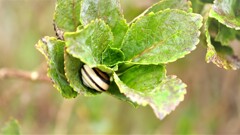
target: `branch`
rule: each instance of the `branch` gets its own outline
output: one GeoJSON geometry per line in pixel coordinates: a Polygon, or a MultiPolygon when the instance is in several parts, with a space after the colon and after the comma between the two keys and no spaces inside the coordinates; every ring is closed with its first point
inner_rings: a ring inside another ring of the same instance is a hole
{"type": "Polygon", "coordinates": [[[43,75],[36,71],[31,72],[27,71],[20,70],[14,69],[4,68],[0,68],[0,81],[1,79],[10,78],[19,78],[32,81],[35,81],[48,82],[48,83],[52,81],[45,75],[43,75]]]}

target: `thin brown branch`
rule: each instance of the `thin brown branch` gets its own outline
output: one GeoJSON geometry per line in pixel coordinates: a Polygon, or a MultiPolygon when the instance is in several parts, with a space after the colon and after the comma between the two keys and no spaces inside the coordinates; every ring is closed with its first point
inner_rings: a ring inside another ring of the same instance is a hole
{"type": "Polygon", "coordinates": [[[47,76],[47,75],[40,74],[40,73],[36,71],[30,72],[31,71],[26,71],[15,69],[4,68],[0,68],[0,81],[1,79],[10,78],[17,78],[33,81],[47,82],[51,82],[51,81],[47,76]]]}

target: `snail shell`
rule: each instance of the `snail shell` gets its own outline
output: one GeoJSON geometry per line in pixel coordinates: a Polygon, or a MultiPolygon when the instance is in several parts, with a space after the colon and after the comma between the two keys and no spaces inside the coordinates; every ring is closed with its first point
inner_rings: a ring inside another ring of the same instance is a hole
{"type": "Polygon", "coordinates": [[[107,74],[96,68],[91,68],[87,65],[83,65],[82,69],[81,67],[82,80],[84,85],[90,88],[100,92],[106,91],[109,87],[110,81],[108,74],[107,74]]]}

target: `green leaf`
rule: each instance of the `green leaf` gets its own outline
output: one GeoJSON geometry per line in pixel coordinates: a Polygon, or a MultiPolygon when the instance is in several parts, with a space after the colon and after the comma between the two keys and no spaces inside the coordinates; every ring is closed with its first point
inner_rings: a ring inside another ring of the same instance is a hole
{"type": "Polygon", "coordinates": [[[52,37],[45,37],[36,44],[36,48],[44,55],[47,61],[48,65],[48,75],[52,80],[54,84],[54,87],[58,89],[61,94],[66,98],[73,98],[77,96],[77,92],[74,91],[69,85],[65,76],[64,67],[64,50],[65,44],[64,42],[52,37]]]}
{"type": "Polygon", "coordinates": [[[70,84],[70,85],[73,89],[75,91],[81,94],[81,95],[88,96],[92,96],[100,93],[98,91],[89,88],[84,85],[83,84],[81,77],[82,76],[80,70],[80,68],[85,64],[78,59],[73,57],[67,53],[66,52],[64,56],[65,62],[64,60],[65,70],[65,74],[67,79],[70,84]]]}
{"type": "Polygon", "coordinates": [[[77,28],[80,24],[80,8],[81,0],[57,0],[57,2],[54,15],[54,21],[58,28],[66,32],[71,32],[76,31],[77,28]]]}
{"type": "Polygon", "coordinates": [[[1,130],[1,135],[20,135],[19,126],[18,121],[13,119],[12,119],[8,121],[1,130]]]}
{"type": "Polygon", "coordinates": [[[172,9],[176,9],[183,10],[187,12],[192,12],[191,6],[191,2],[187,0],[162,0],[152,6],[148,9],[147,10],[146,14],[150,13],[151,12],[158,13],[156,12],[161,11],[169,8],[172,9]]]}
{"type": "Polygon", "coordinates": [[[121,74],[132,67],[136,65],[135,64],[130,62],[125,61],[123,62],[118,64],[118,69],[117,74],[121,74]]]}
{"type": "Polygon", "coordinates": [[[139,106],[138,105],[138,104],[132,101],[130,101],[132,100],[128,98],[125,94],[121,93],[118,87],[114,81],[112,82],[111,83],[108,90],[107,89],[106,93],[120,100],[127,102],[135,107],[139,106]]]}
{"type": "Polygon", "coordinates": [[[123,52],[119,49],[110,47],[109,47],[103,52],[102,61],[103,59],[103,64],[108,66],[112,66],[118,63],[119,62],[123,61],[125,59],[124,56],[123,52]]]}
{"type": "Polygon", "coordinates": [[[222,24],[218,23],[219,24],[218,27],[218,32],[215,38],[215,40],[221,42],[222,45],[229,45],[231,40],[232,42],[236,37],[237,33],[238,32],[234,29],[229,28],[222,24]]]}
{"type": "Polygon", "coordinates": [[[152,91],[156,86],[156,84],[159,84],[165,76],[166,72],[165,67],[161,65],[135,65],[124,72],[118,77],[129,87],[136,90],[138,92],[146,94],[152,91]]]}
{"type": "Polygon", "coordinates": [[[93,22],[92,22],[79,32],[65,33],[64,37],[66,42],[67,50],[67,52],[76,58],[80,59],[81,61],[91,67],[98,67],[96,66],[102,63],[102,54],[107,47],[112,44],[113,40],[113,36],[111,31],[109,27],[101,20],[97,20],[93,22]]]}
{"type": "Polygon", "coordinates": [[[202,13],[200,14],[204,13],[202,12],[204,7],[206,7],[204,6],[208,4],[203,4],[205,3],[201,2],[201,0],[190,0],[191,2],[191,6],[192,8],[194,13],[202,13]]]}
{"type": "Polygon", "coordinates": [[[211,37],[215,39],[214,40],[221,43],[222,44],[220,45],[229,46],[230,43],[237,38],[238,33],[240,33],[240,31],[238,31],[234,29],[227,27],[227,26],[220,23],[215,19],[212,18],[208,18],[208,11],[207,13],[206,11],[207,15],[205,17],[206,19],[204,20],[210,20],[209,27],[208,25],[208,30],[210,34],[211,37]]]}
{"type": "Polygon", "coordinates": [[[125,56],[125,60],[131,61],[135,63],[142,64],[165,64],[176,60],[183,57],[190,52],[195,49],[197,44],[198,44],[199,40],[198,38],[200,34],[199,30],[202,25],[202,18],[199,14],[187,13],[183,11],[179,10],[170,10],[168,9],[157,13],[156,14],[152,13],[139,19],[136,23],[132,24],[125,37],[121,49],[125,56]]]}
{"type": "Polygon", "coordinates": [[[173,110],[174,110],[179,103],[184,99],[184,94],[186,93],[185,84],[181,82],[181,80],[176,78],[175,76],[171,76],[165,77],[166,72],[164,67],[159,65],[142,66],[138,65],[133,67],[129,69],[125,72],[119,77],[115,73],[114,75],[114,79],[120,90],[120,92],[124,93],[131,101],[135,102],[140,105],[147,106],[145,105],[150,105],[159,119],[162,119],[173,110]]]}
{"type": "Polygon", "coordinates": [[[83,25],[87,25],[88,24],[93,20],[97,19],[101,19],[105,21],[110,27],[112,31],[114,38],[114,42],[112,46],[112,47],[117,48],[119,48],[120,47],[125,34],[128,28],[128,26],[125,19],[124,19],[122,11],[120,6],[120,2],[117,0],[83,0],[82,3],[81,13],[80,14],[81,18],[80,18],[83,25]]]}
{"type": "Polygon", "coordinates": [[[235,70],[240,68],[240,59],[236,56],[234,54],[232,48],[228,47],[229,46],[224,46],[219,42],[214,41],[214,39],[212,39],[210,33],[209,28],[212,22],[213,24],[214,22],[214,20],[210,18],[208,18],[205,24],[205,32],[207,43],[207,49],[206,60],[209,64],[209,62],[213,62],[215,64],[219,67],[222,68],[235,70]]]}
{"type": "Polygon", "coordinates": [[[236,39],[239,40],[240,40],[240,32],[239,30],[236,34],[236,39]]]}
{"type": "Polygon", "coordinates": [[[213,0],[201,0],[201,2],[206,3],[213,3],[213,0]]]}
{"type": "Polygon", "coordinates": [[[212,38],[211,37],[211,42],[215,49],[219,54],[228,55],[233,55],[234,53],[233,49],[229,46],[223,46],[220,42],[216,41],[212,38]]]}
{"type": "Polygon", "coordinates": [[[141,14],[135,18],[130,22],[130,24],[134,23],[137,20],[143,16],[144,16],[152,12],[156,13],[160,11],[162,11],[166,9],[176,9],[183,10],[187,12],[192,12],[191,3],[190,1],[186,0],[162,0],[157,3],[153,5],[146,10],[141,14]]]}
{"type": "Polygon", "coordinates": [[[118,66],[117,65],[112,67],[111,68],[105,65],[97,65],[96,67],[102,71],[108,74],[112,74],[113,72],[118,70],[118,66]]]}
{"type": "Polygon", "coordinates": [[[187,12],[192,12],[191,6],[191,2],[187,0],[162,0],[157,3],[156,3],[150,7],[141,14],[135,18],[134,19],[134,20],[129,23],[131,24],[137,20],[141,17],[146,15],[152,12],[156,13],[160,11],[162,11],[166,9],[176,9],[183,10],[187,12]]]}
{"type": "Polygon", "coordinates": [[[216,19],[221,23],[227,26],[228,27],[233,28],[237,30],[240,30],[240,0],[214,0],[214,4],[211,11],[210,10],[209,16],[216,19]]]}

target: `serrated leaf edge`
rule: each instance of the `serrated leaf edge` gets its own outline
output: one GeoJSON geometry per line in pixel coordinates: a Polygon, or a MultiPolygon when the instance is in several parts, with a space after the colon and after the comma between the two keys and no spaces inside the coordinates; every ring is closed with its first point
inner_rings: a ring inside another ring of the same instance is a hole
{"type": "MultiPolygon", "coordinates": [[[[150,106],[151,106],[154,112],[158,119],[159,118],[161,120],[169,114],[174,110],[175,110],[178,105],[184,100],[184,96],[186,93],[186,87],[188,86],[179,79],[178,80],[182,85],[183,89],[182,87],[179,91],[185,91],[182,98],[179,101],[176,105],[175,107],[170,108],[170,111],[166,113],[165,111],[165,115],[162,115],[162,114],[157,111],[159,111],[157,107],[150,98],[140,96],[139,94],[136,94],[132,92],[133,91],[135,91],[134,89],[130,88],[119,79],[116,73],[114,73],[113,76],[114,76],[114,80],[116,83],[121,93],[122,93],[131,100],[131,101],[143,106],[149,105],[150,106]],[[124,87],[125,87],[130,90],[132,90],[130,91],[126,91],[120,88],[124,87]],[[116,82],[120,82],[122,86],[122,87],[118,86],[120,85],[116,82]]],[[[170,75],[172,76],[168,76],[169,78],[167,79],[175,79],[178,77],[174,75],[170,75]]],[[[162,83],[163,83],[162,81],[159,85],[162,83]]]]}
{"type": "MultiPolygon", "coordinates": [[[[97,22],[102,22],[106,27],[109,31],[110,32],[112,33],[111,28],[108,26],[110,25],[108,25],[101,19],[97,19],[90,22],[90,23],[84,26],[84,29],[88,28],[91,24],[93,24],[97,22]]],[[[68,45],[66,45],[66,49],[67,53],[68,53],[73,56],[73,57],[78,59],[84,63],[88,63],[86,61],[80,58],[74,54],[71,54],[69,48],[68,50],[68,45]]],[[[80,33],[83,29],[82,30],[75,32],[66,32],[64,35],[65,38],[65,34],[71,35],[70,34],[80,33]]],[[[88,65],[90,68],[99,67],[97,66],[101,64],[99,64],[95,65],[88,65]]],[[[114,42],[114,38],[113,33],[111,37],[113,40],[114,42]]],[[[102,61],[102,58],[101,59],[102,61]]]]}
{"type": "MultiPolygon", "coordinates": [[[[196,49],[196,47],[200,41],[199,38],[199,37],[201,33],[201,31],[200,30],[203,25],[203,17],[199,14],[193,13],[189,13],[185,11],[177,9],[166,9],[155,13],[151,12],[148,14],[144,16],[139,17],[135,22],[133,22],[127,31],[123,39],[123,41],[120,47],[120,49],[122,48],[124,41],[125,37],[126,39],[127,34],[131,29],[131,27],[135,26],[138,21],[141,21],[142,18],[145,17],[154,15],[159,14],[163,12],[167,12],[168,10],[168,12],[173,11],[182,12],[186,14],[197,15],[201,21],[202,22],[198,25],[197,26],[198,28],[196,37],[198,37],[198,38],[194,44],[193,42],[193,47],[189,49],[189,51],[184,55],[177,58],[171,60],[167,62],[159,63],[158,62],[152,63],[150,63],[154,65],[167,64],[173,62],[179,59],[183,58],[187,55],[189,54],[196,49]]],[[[149,65],[149,63],[142,63],[142,62],[140,63],[131,61],[135,56],[129,60],[127,60],[127,62],[136,64],[145,65],[149,65]]]]}
{"type": "MultiPolygon", "coordinates": [[[[38,42],[35,46],[37,50],[43,54],[47,62],[47,73],[48,79],[49,77],[53,85],[53,87],[57,89],[57,90],[63,97],[68,98],[74,98],[78,96],[78,94],[74,95],[76,96],[71,97],[67,96],[63,96],[63,94],[60,87],[56,84],[54,80],[51,78],[50,74],[49,70],[50,72],[49,63],[50,65],[49,59],[50,59],[48,55],[47,57],[47,53],[44,52],[39,45],[40,41],[41,42],[46,45],[47,44],[47,40],[53,39],[57,39],[54,37],[44,36],[46,37],[44,37],[40,40],[38,42]]],[[[66,81],[70,84],[66,77],[65,76],[66,81]]],[[[71,86],[70,87],[73,89],[71,86]]]]}

